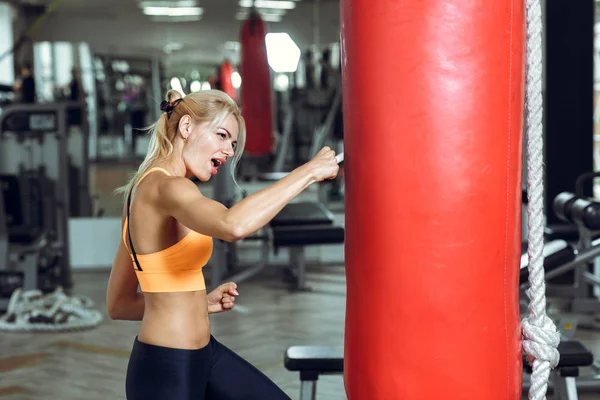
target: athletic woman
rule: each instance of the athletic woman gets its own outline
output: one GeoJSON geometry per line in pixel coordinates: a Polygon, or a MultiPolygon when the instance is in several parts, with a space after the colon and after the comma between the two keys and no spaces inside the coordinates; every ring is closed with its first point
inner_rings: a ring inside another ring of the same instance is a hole
{"type": "Polygon", "coordinates": [[[313,183],[337,177],[338,167],[333,150],[325,147],[310,161],[292,171],[278,182],[245,198],[230,208],[203,196],[189,177],[206,182],[228,161],[233,172],[243,150],[245,138],[245,124],[237,104],[223,92],[210,90],[193,93],[183,98],[176,91],[170,91],[161,105],[162,115],[152,129],[148,154],[131,180],[121,191],[126,195],[122,219],[122,235],[108,282],[107,303],[109,316],[116,320],[141,320],[141,327],[134,341],[126,376],[126,395],[129,400],[159,400],[238,400],[276,400],[290,398],[261,372],[220,343],[211,335],[209,314],[232,310],[238,291],[235,282],[225,283],[207,294],[202,269],[211,257],[214,238],[231,242],[247,237],[264,226],[292,200],[313,183]]]}

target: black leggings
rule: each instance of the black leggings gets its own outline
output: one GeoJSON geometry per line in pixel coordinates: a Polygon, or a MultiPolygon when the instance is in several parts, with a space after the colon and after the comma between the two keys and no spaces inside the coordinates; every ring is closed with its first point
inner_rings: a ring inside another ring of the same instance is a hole
{"type": "Polygon", "coordinates": [[[204,348],[196,350],[175,349],[142,343],[136,337],[128,365],[126,381],[126,396],[128,400],[268,400],[291,399],[260,371],[216,340],[211,336],[209,344],[204,348]]]}

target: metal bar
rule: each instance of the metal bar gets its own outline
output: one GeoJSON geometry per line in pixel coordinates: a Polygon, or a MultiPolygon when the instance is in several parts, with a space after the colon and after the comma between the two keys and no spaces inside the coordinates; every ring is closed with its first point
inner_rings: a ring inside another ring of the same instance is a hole
{"type": "MultiPolygon", "coordinates": [[[[600,246],[596,246],[589,249],[584,250],[579,253],[574,260],[567,263],[562,266],[551,271],[546,273],[545,277],[547,280],[563,274],[569,271],[574,268],[578,265],[592,260],[595,258],[600,256],[600,246]]],[[[591,244],[594,245],[594,243],[591,244]]]]}
{"type": "MultiPolygon", "coordinates": [[[[69,103],[59,103],[54,106],[58,110],[57,133],[56,131],[59,148],[59,158],[58,175],[56,183],[57,215],[58,236],[64,251],[62,256],[63,266],[62,270],[61,283],[65,289],[72,288],[72,274],[70,261],[69,240],[69,221],[70,209],[69,198],[68,175],[67,121],[69,103]]],[[[71,106],[80,105],[80,102],[72,102],[71,106]]]]}
{"type": "Polygon", "coordinates": [[[593,274],[590,273],[586,271],[587,272],[583,272],[582,277],[583,275],[584,280],[589,281],[587,282],[593,285],[600,285],[600,278],[599,278],[593,274]]]}
{"type": "Polygon", "coordinates": [[[300,400],[315,400],[316,398],[316,381],[302,381],[301,383],[300,396],[300,400]]]}
{"type": "Polygon", "coordinates": [[[290,267],[295,275],[296,279],[296,287],[295,289],[303,291],[306,290],[310,290],[306,284],[306,264],[304,251],[304,247],[297,247],[293,246],[288,249],[289,251],[290,267]]]}
{"type": "Polygon", "coordinates": [[[244,281],[254,276],[263,270],[267,266],[263,263],[260,263],[252,267],[249,267],[243,271],[239,273],[229,277],[225,280],[234,282],[239,283],[244,281]]]}
{"type": "MultiPolygon", "coordinates": [[[[37,112],[57,112],[59,115],[61,109],[66,113],[67,108],[80,107],[84,107],[86,106],[85,102],[70,102],[52,103],[26,104],[12,104],[7,106],[2,109],[2,113],[0,116],[0,126],[3,125],[5,120],[10,117],[13,113],[20,112],[34,113],[37,112]]],[[[1,130],[0,133],[4,133],[1,130]]]]}
{"type": "Polygon", "coordinates": [[[338,109],[340,107],[342,96],[342,91],[338,84],[332,105],[329,110],[324,123],[316,128],[313,137],[313,141],[311,145],[310,156],[311,158],[314,157],[323,146],[326,140],[329,136],[334,119],[338,109]]]}
{"type": "Polygon", "coordinates": [[[0,269],[8,269],[9,256],[8,255],[8,228],[7,223],[6,212],[3,197],[4,199],[4,193],[2,188],[0,188],[0,269]]]}
{"type": "Polygon", "coordinates": [[[85,106],[80,112],[82,115],[82,126],[81,124],[83,146],[82,163],[79,167],[79,183],[80,181],[79,192],[80,212],[82,216],[88,217],[92,216],[92,202],[90,193],[89,176],[90,143],[91,128],[88,117],[88,108],[87,103],[84,102],[85,106]]]}
{"type": "MultiPolygon", "coordinates": [[[[158,99],[162,100],[163,96],[160,83],[161,79],[160,72],[160,61],[157,55],[152,58],[151,80],[152,88],[152,94],[154,99],[157,99],[156,102],[159,103],[158,99]]],[[[156,104],[151,110],[153,119],[155,121],[159,119],[161,112],[156,104]]]]}
{"type": "Polygon", "coordinates": [[[600,313],[600,302],[597,298],[583,297],[577,297],[572,300],[571,309],[573,313],[600,313]]]}
{"type": "Polygon", "coordinates": [[[276,157],[273,169],[273,172],[283,172],[283,168],[288,154],[292,136],[294,116],[294,111],[291,104],[288,104],[286,116],[284,122],[284,127],[280,145],[276,157]]]}

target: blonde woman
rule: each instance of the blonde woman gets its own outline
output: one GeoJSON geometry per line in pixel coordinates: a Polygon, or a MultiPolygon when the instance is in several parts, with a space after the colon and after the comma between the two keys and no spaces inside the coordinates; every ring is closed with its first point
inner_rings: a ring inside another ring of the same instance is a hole
{"type": "Polygon", "coordinates": [[[232,242],[252,234],[268,223],[283,207],[313,183],[337,177],[338,167],[334,152],[325,147],[310,161],[294,170],[278,182],[245,198],[230,208],[203,196],[189,178],[193,176],[206,183],[227,162],[231,162],[233,171],[244,149],[245,125],[237,104],[222,91],[198,91],[183,98],[176,91],[170,91],[161,106],[163,113],[152,129],[149,150],[137,173],[121,191],[125,193],[126,203],[123,210],[122,235],[108,283],[107,306],[111,319],[142,321],[140,330],[134,341],[126,378],[127,399],[212,400],[256,399],[267,400],[290,398],[262,373],[216,340],[210,333],[209,314],[231,310],[238,292],[235,282],[223,284],[207,294],[202,269],[211,257],[214,238],[232,242]]]}

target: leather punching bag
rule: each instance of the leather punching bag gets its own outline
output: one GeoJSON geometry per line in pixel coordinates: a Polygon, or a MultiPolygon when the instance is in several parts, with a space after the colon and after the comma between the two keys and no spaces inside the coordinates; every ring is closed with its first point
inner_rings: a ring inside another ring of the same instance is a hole
{"type": "Polygon", "coordinates": [[[219,66],[219,79],[221,88],[219,89],[221,90],[229,95],[233,99],[237,101],[237,92],[233,84],[232,80],[232,76],[234,69],[231,63],[227,59],[219,66]]]}
{"type": "Polygon", "coordinates": [[[521,247],[521,192],[525,43],[524,1],[506,0],[484,3],[460,0],[341,0],[343,91],[345,142],[347,304],[345,334],[345,384],[348,400],[427,400],[436,399],[517,400],[521,398],[522,363],[518,276],[521,247]]]}
{"type": "Polygon", "coordinates": [[[252,156],[263,156],[272,152],[272,110],[270,69],[267,56],[265,39],[266,33],[266,26],[257,11],[251,10],[248,20],[243,23],[241,31],[241,57],[240,74],[242,78],[241,95],[241,104],[243,116],[246,122],[247,134],[245,148],[245,153],[252,156]]]}

